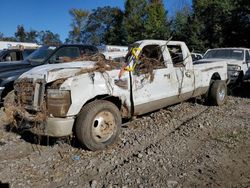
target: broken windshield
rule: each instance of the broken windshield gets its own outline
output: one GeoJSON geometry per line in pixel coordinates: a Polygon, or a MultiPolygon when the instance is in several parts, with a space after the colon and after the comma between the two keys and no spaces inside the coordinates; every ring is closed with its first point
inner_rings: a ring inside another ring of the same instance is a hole
{"type": "Polygon", "coordinates": [[[48,46],[43,46],[41,47],[32,53],[28,56],[27,57],[25,60],[28,60],[30,62],[34,62],[39,63],[43,62],[43,59],[44,61],[46,57],[48,57],[55,48],[56,47],[48,46]]]}
{"type": "Polygon", "coordinates": [[[204,59],[218,58],[219,59],[231,59],[240,60],[244,60],[244,52],[243,50],[235,49],[213,49],[215,50],[210,50],[204,55],[204,59]]]}

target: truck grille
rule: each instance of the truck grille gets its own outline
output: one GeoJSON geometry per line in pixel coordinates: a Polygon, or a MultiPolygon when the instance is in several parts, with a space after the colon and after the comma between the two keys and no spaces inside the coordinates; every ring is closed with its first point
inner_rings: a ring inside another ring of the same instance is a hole
{"type": "Polygon", "coordinates": [[[43,80],[38,80],[34,81],[33,79],[23,78],[25,79],[20,79],[15,82],[14,88],[16,96],[17,103],[21,106],[28,110],[31,110],[40,111],[42,108],[43,101],[44,99],[45,81],[43,80]]]}

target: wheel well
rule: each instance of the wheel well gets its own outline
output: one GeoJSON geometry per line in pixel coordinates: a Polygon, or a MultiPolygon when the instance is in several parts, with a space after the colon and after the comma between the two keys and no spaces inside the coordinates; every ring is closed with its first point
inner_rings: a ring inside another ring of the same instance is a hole
{"type": "Polygon", "coordinates": [[[111,102],[116,105],[119,110],[121,110],[122,104],[122,102],[119,97],[112,96],[108,95],[99,95],[91,99],[84,104],[84,106],[87,104],[96,100],[106,100],[111,102]]]}
{"type": "Polygon", "coordinates": [[[217,72],[213,74],[211,78],[211,80],[221,80],[221,78],[218,72],[217,72]]]}
{"type": "Polygon", "coordinates": [[[211,86],[215,80],[221,80],[221,78],[218,72],[217,72],[213,74],[210,80],[209,87],[207,91],[204,96],[206,97],[204,98],[208,98],[209,94],[211,90],[211,86]]]}

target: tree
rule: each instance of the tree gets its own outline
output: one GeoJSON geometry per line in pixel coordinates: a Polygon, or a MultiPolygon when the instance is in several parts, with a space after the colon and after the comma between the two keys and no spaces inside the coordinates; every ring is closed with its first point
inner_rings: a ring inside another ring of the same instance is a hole
{"type": "Polygon", "coordinates": [[[162,0],[149,0],[146,9],[145,26],[145,31],[143,34],[144,38],[155,39],[165,39],[169,38],[170,34],[170,26],[167,20],[167,13],[164,7],[162,0]]]}
{"type": "Polygon", "coordinates": [[[21,42],[25,42],[26,41],[26,37],[27,35],[23,26],[24,25],[18,25],[17,28],[17,32],[16,30],[15,36],[17,39],[17,41],[21,42]]]}
{"type": "Polygon", "coordinates": [[[185,41],[188,40],[188,28],[190,17],[192,14],[191,10],[189,6],[186,6],[181,9],[182,10],[177,11],[173,21],[172,24],[172,28],[174,35],[173,37],[177,40],[185,41]]]}
{"type": "Polygon", "coordinates": [[[74,8],[70,10],[69,13],[72,17],[72,21],[71,26],[72,30],[69,32],[69,36],[67,40],[68,43],[79,43],[83,42],[83,40],[82,33],[85,28],[86,24],[86,21],[88,17],[89,13],[88,11],[81,9],[76,9],[74,8]]]}
{"type": "Polygon", "coordinates": [[[3,33],[1,31],[0,34],[0,41],[11,41],[16,42],[17,41],[15,37],[5,37],[3,33]]]}
{"type": "Polygon", "coordinates": [[[204,45],[203,48],[211,48],[220,47],[224,45],[226,41],[225,42],[225,37],[224,33],[225,23],[229,22],[233,8],[233,0],[219,0],[207,1],[193,0],[193,9],[194,13],[193,16],[193,20],[196,22],[191,24],[195,25],[193,24],[200,24],[195,26],[195,27],[200,29],[196,29],[198,33],[193,33],[194,35],[198,35],[203,42],[204,45]]]}
{"type": "Polygon", "coordinates": [[[26,42],[32,42],[37,43],[38,32],[34,30],[31,29],[29,32],[26,32],[27,37],[26,38],[26,42]]]}
{"type": "Polygon", "coordinates": [[[40,31],[38,35],[41,44],[50,45],[58,45],[62,43],[60,39],[60,38],[59,34],[55,34],[52,32],[48,30],[44,31],[40,31]]]}
{"type": "Polygon", "coordinates": [[[94,45],[107,44],[122,44],[124,41],[124,37],[122,25],[123,15],[122,11],[118,8],[114,8],[107,6],[105,7],[99,7],[92,12],[89,16],[86,27],[85,31],[83,32],[85,40],[84,41],[88,43],[90,43],[94,45]]]}
{"type": "Polygon", "coordinates": [[[145,0],[126,0],[125,3],[125,9],[124,18],[123,27],[125,30],[126,42],[129,44],[134,42],[138,40],[142,40],[145,32],[145,23],[147,14],[146,13],[147,1],[145,0]]]}
{"type": "Polygon", "coordinates": [[[228,46],[234,46],[238,47],[242,46],[250,48],[250,42],[249,44],[250,38],[250,34],[249,36],[250,30],[250,4],[248,0],[235,0],[233,4],[234,8],[232,11],[231,17],[227,20],[226,20],[224,29],[225,39],[225,45],[228,46]]]}

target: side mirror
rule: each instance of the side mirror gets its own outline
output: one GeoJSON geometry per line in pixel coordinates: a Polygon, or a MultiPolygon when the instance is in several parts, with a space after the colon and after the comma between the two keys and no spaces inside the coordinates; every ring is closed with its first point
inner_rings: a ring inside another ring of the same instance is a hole
{"type": "Polygon", "coordinates": [[[63,61],[58,57],[54,58],[52,58],[48,60],[49,65],[50,64],[61,63],[63,61]]]}
{"type": "Polygon", "coordinates": [[[12,61],[11,56],[6,56],[5,60],[7,61],[11,61],[11,59],[12,61]]]}

